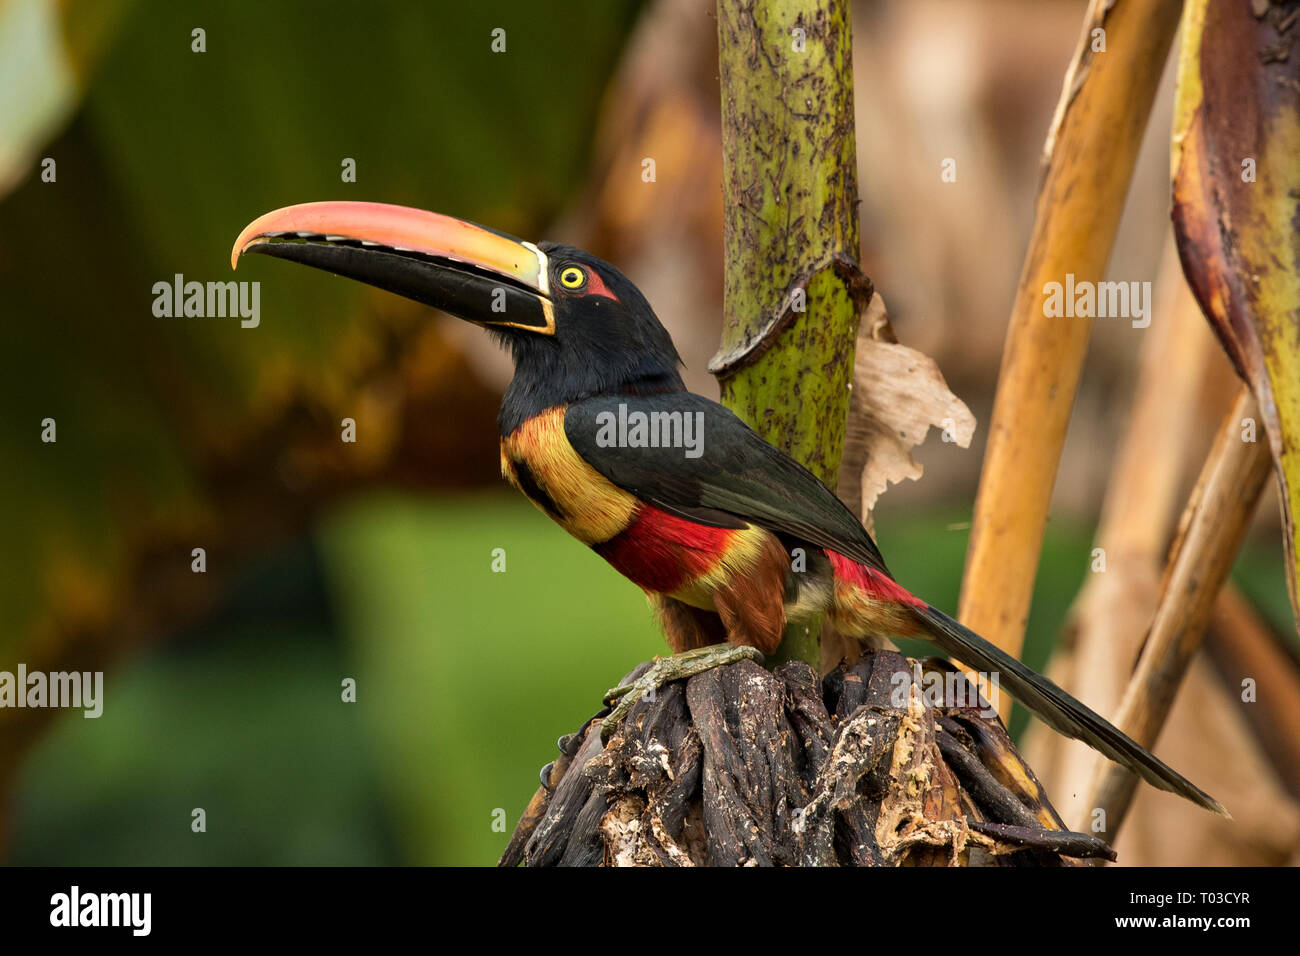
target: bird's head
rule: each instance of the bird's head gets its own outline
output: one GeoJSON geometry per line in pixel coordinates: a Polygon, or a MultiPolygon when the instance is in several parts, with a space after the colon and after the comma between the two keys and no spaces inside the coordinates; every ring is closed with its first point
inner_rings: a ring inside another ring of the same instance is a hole
{"type": "Polygon", "coordinates": [[[671,339],[638,289],[613,266],[584,251],[556,243],[530,243],[472,223],[426,211],[378,203],[343,201],[309,203],[282,208],[259,217],[241,232],[232,251],[232,268],[242,255],[258,253],[295,261],[363,282],[440,309],[491,330],[511,348],[517,371],[506,400],[520,414],[594,395],[680,390],[683,386],[676,367],[681,363],[671,339]]]}

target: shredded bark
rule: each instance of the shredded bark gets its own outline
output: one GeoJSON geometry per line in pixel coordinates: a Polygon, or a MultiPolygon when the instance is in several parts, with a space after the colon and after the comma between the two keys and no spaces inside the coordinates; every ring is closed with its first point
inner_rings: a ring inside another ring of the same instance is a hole
{"type": "MultiPolygon", "coordinates": [[[[788,662],[771,672],[747,660],[665,685],[653,701],[639,700],[603,749],[599,733],[607,710],[561,741],[562,757],[543,770],[543,780],[499,862],[504,866],[725,866],[1070,865],[1080,858],[1115,858],[1109,847],[1095,836],[1067,832],[997,718],[978,706],[932,706],[913,683],[918,663],[891,651],[865,652],[853,666],[842,665],[821,681],[805,662],[788,662]]],[[[649,667],[645,663],[622,680],[629,683],[649,667]]],[[[979,701],[961,688],[956,702],[979,701]]]]}

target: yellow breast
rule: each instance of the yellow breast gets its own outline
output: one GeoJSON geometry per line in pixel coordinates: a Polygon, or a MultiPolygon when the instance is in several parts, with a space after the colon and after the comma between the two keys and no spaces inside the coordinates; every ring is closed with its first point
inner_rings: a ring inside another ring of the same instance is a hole
{"type": "Polygon", "coordinates": [[[607,541],[624,529],[631,520],[638,502],[631,494],[617,487],[580,457],[568,441],[564,431],[565,407],[551,408],[527,421],[501,440],[501,466],[503,476],[572,535],[588,545],[607,541]]]}

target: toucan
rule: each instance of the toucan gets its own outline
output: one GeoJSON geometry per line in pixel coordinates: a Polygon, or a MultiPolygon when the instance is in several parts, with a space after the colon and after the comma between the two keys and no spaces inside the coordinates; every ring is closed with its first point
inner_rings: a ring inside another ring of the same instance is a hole
{"type": "Polygon", "coordinates": [[[232,268],[247,253],[287,259],[376,286],[485,327],[509,349],[516,367],[498,415],[502,476],[563,528],[647,593],[676,657],[697,661],[700,669],[733,659],[729,652],[774,653],[787,626],[822,614],[842,636],[870,640],[885,636],[921,637],[971,668],[997,677],[999,684],[1056,731],[1086,743],[1154,785],[1226,816],[1219,803],[1071,695],[896,582],[863,524],[815,475],[761,437],[730,410],[685,388],[674,343],[640,290],[614,266],[580,249],[550,241],[536,244],[460,219],[396,205],[340,200],[287,206],[258,217],[239,234],[232,251],[232,268]]]}

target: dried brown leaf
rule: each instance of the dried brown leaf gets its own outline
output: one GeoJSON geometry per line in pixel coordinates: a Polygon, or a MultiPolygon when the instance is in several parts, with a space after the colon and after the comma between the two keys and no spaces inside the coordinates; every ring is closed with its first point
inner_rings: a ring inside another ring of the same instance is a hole
{"type": "Polygon", "coordinates": [[[857,338],[853,386],[838,491],[841,498],[861,516],[870,530],[873,504],[890,484],[921,477],[924,468],[912,457],[911,450],[923,442],[931,426],[940,429],[944,440],[968,448],[977,422],[967,406],[950,391],[936,363],[927,356],[896,341],[882,297],[876,293],[863,316],[857,338]]]}

